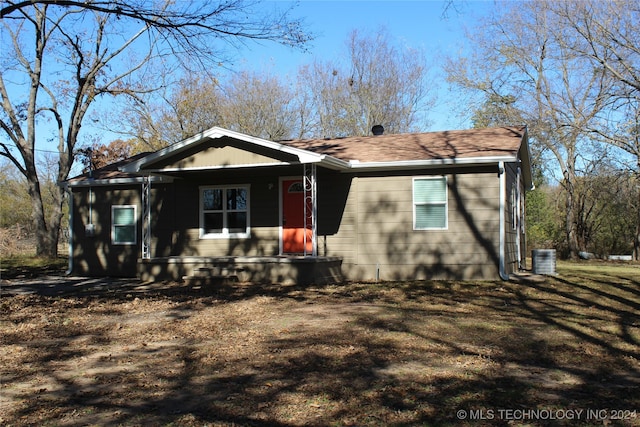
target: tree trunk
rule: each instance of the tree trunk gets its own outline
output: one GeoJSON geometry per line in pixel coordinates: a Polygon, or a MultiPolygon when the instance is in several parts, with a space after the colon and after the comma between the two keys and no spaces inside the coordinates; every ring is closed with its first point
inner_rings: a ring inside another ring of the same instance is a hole
{"type": "Polygon", "coordinates": [[[40,185],[38,179],[28,179],[28,190],[32,207],[32,219],[36,236],[36,256],[49,256],[50,245],[48,245],[48,229],[44,213],[44,208],[41,196],[40,185]]]}
{"type": "MultiPolygon", "coordinates": [[[[633,260],[640,260],[640,191],[638,191],[638,203],[635,209],[636,213],[636,227],[634,236],[633,241],[633,260]]],[[[636,158],[636,170],[634,184],[634,188],[638,189],[638,184],[640,181],[640,154],[636,158]]],[[[636,146],[640,146],[638,143],[638,140],[636,140],[636,146]]]]}
{"type": "Polygon", "coordinates": [[[578,259],[579,245],[578,240],[575,199],[575,193],[574,186],[576,181],[576,177],[574,171],[573,155],[570,151],[568,158],[567,167],[564,173],[564,185],[566,193],[565,204],[566,211],[565,214],[565,227],[567,242],[569,259],[578,259]]]}
{"type": "Polygon", "coordinates": [[[59,229],[62,215],[61,204],[55,203],[54,211],[51,216],[51,221],[47,224],[45,208],[42,199],[40,183],[37,179],[28,179],[28,190],[32,207],[32,218],[35,230],[36,244],[36,256],[42,257],[53,258],[57,257],[57,250],[59,234],[59,229]]]}
{"type": "Polygon", "coordinates": [[[579,258],[578,257],[579,248],[574,215],[573,196],[568,194],[567,193],[566,208],[566,230],[568,249],[569,253],[568,254],[569,258],[574,260],[579,258]]]}
{"type": "Polygon", "coordinates": [[[633,260],[640,260],[640,194],[637,195],[639,200],[636,218],[636,230],[635,230],[633,246],[634,247],[633,254],[633,260]]]}
{"type": "Polygon", "coordinates": [[[634,244],[633,257],[635,261],[640,260],[640,220],[639,218],[639,222],[636,226],[636,230],[634,238],[634,244]]]}
{"type": "Polygon", "coordinates": [[[50,215],[49,228],[49,241],[51,246],[50,257],[58,257],[58,246],[63,215],[62,207],[66,199],[66,195],[63,188],[57,186],[53,194],[54,194],[53,210],[50,215]]]}

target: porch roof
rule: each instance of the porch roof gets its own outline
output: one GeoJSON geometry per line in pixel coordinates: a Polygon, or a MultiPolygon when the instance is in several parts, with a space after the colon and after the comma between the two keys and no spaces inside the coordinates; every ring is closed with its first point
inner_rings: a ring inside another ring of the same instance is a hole
{"type": "MultiPolygon", "coordinates": [[[[151,154],[150,152],[144,152],[131,157],[82,174],[69,179],[60,185],[71,187],[82,187],[121,184],[124,185],[141,183],[144,177],[122,172],[120,169],[130,163],[134,162],[151,154]]],[[[171,177],[152,176],[150,178],[152,182],[167,182],[171,180],[171,177]]]]}

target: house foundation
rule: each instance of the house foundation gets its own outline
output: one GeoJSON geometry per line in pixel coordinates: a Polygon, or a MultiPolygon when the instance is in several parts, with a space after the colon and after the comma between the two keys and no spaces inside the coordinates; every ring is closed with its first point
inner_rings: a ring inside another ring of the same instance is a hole
{"type": "Polygon", "coordinates": [[[159,257],[147,259],[138,259],[137,268],[137,276],[144,281],[152,281],[173,280],[177,281],[200,280],[232,280],[240,282],[292,284],[303,285],[316,284],[320,285],[343,282],[344,278],[341,270],[342,259],[338,257],[273,256],[267,257],[190,257],[159,257]]]}

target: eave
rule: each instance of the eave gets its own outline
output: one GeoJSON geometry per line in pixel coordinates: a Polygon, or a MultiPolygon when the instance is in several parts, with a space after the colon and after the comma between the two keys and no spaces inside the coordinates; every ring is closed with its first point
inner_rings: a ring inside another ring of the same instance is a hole
{"type": "MultiPolygon", "coordinates": [[[[133,185],[142,184],[145,178],[144,176],[135,176],[131,177],[96,179],[90,178],[75,182],[71,182],[67,181],[61,184],[64,186],[72,188],[101,186],[124,185],[133,185]]],[[[150,175],[149,179],[151,183],[169,183],[173,182],[174,178],[167,176],[162,176],[150,175]]]]}
{"type": "Polygon", "coordinates": [[[84,187],[96,185],[121,185],[142,183],[142,176],[155,176],[152,182],[169,182],[168,174],[185,173],[194,173],[219,170],[235,170],[313,164],[329,169],[346,173],[395,171],[407,170],[434,169],[449,167],[462,167],[485,166],[519,162],[526,189],[533,188],[528,138],[526,126],[521,136],[519,148],[504,154],[481,156],[440,157],[436,158],[409,160],[375,161],[343,160],[332,155],[270,141],[217,127],[214,127],[199,134],[119,167],[120,172],[130,176],[119,178],[106,178],[98,180],[84,180],[80,182],[70,182],[68,187],[84,187]],[[221,164],[190,166],[168,166],[166,161],[188,150],[198,152],[203,144],[208,144],[216,138],[226,138],[237,141],[245,150],[252,151],[264,153],[271,150],[274,162],[235,164],[221,164]],[[277,155],[278,151],[284,155],[277,155]]]}
{"type": "Polygon", "coordinates": [[[393,171],[402,170],[425,169],[431,169],[446,166],[466,166],[468,167],[481,165],[496,164],[500,162],[513,162],[518,160],[513,156],[495,156],[492,157],[447,158],[439,159],[400,161],[384,162],[360,162],[356,160],[349,161],[349,169],[356,171],[393,171]]]}
{"type": "MultiPolygon", "coordinates": [[[[348,167],[348,163],[333,157],[289,146],[217,127],[215,127],[158,151],[137,161],[128,164],[120,168],[121,172],[132,173],[143,173],[149,170],[153,164],[169,156],[181,153],[181,152],[210,140],[220,138],[226,137],[278,152],[284,153],[295,156],[300,164],[316,163],[332,169],[342,169],[348,167]]],[[[247,167],[247,165],[225,165],[225,169],[242,168],[247,167]]],[[[220,169],[222,166],[213,166],[209,169],[220,169]]],[[[294,164],[288,162],[285,164],[294,164]]],[[[159,168],[156,172],[160,172],[159,168]]]]}

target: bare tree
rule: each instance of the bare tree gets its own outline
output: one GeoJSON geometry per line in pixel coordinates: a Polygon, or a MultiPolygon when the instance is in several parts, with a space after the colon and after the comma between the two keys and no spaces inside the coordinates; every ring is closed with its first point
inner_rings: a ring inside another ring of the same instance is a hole
{"type": "Polygon", "coordinates": [[[134,136],[150,147],[160,147],[216,125],[271,140],[312,137],[332,137],[369,134],[374,124],[382,124],[389,133],[403,132],[426,126],[426,122],[419,122],[418,113],[432,103],[425,88],[427,70],[422,53],[409,49],[403,50],[392,45],[386,32],[381,30],[374,36],[362,36],[355,31],[347,41],[349,64],[341,67],[338,61],[314,62],[301,68],[295,83],[266,71],[244,71],[235,73],[227,78],[192,74],[180,81],[164,99],[162,106],[151,102],[133,102],[125,115],[127,127],[135,129],[134,136]]]}
{"type": "Polygon", "coordinates": [[[5,138],[0,141],[0,155],[9,159],[26,178],[37,241],[37,255],[56,256],[64,194],[61,188],[57,193],[53,210],[47,215],[44,209],[36,159],[36,141],[55,140],[59,154],[57,181],[65,181],[72,166],[83,123],[96,100],[108,96],[126,95],[132,97],[157,89],[153,64],[174,65],[177,60],[185,67],[207,66],[213,61],[219,62],[228,46],[220,42],[239,43],[247,39],[272,40],[295,46],[301,45],[307,39],[300,22],[289,20],[286,13],[268,15],[254,7],[258,3],[244,0],[187,2],[136,0],[96,1],[29,0],[4,2],[0,12],[5,36],[1,40],[3,56],[0,65],[0,99],[2,106],[0,125],[5,138]]]}
{"type": "Polygon", "coordinates": [[[220,89],[218,80],[207,73],[187,73],[187,75],[168,88],[161,97],[145,97],[143,102],[139,99],[130,99],[119,120],[123,123],[123,133],[132,136],[139,141],[136,151],[156,150],[169,144],[183,139],[216,125],[221,125],[222,119],[221,107],[224,100],[220,89]]]}
{"type": "Polygon", "coordinates": [[[275,141],[292,138],[298,125],[297,121],[299,116],[296,112],[295,95],[290,85],[274,75],[266,72],[261,73],[244,71],[235,75],[225,83],[223,89],[225,98],[222,105],[223,124],[230,129],[251,135],[275,141]]]}
{"type": "Polygon", "coordinates": [[[309,133],[303,136],[320,137],[335,137],[350,135],[349,119],[346,108],[349,104],[348,93],[345,89],[347,86],[345,77],[341,75],[341,71],[330,63],[322,63],[315,60],[312,64],[303,66],[300,70],[298,77],[300,83],[298,96],[303,96],[310,106],[310,114],[306,115],[309,133]]]}
{"type": "MultiPolygon", "coordinates": [[[[563,40],[567,49],[592,61],[594,67],[599,68],[614,81],[607,98],[608,108],[604,109],[598,120],[588,123],[587,130],[596,137],[630,154],[635,161],[634,167],[636,174],[640,174],[640,4],[634,0],[599,1],[587,0],[587,1],[553,2],[548,5],[550,10],[564,26],[566,32],[573,36],[563,40]]],[[[634,252],[637,260],[640,256],[640,212],[637,213],[634,252]]]]}
{"type": "Polygon", "coordinates": [[[229,129],[272,140],[278,140],[291,138],[298,134],[299,113],[294,90],[274,74],[242,71],[232,75],[228,80],[222,82],[206,74],[190,74],[175,84],[173,90],[159,102],[133,100],[128,105],[120,119],[126,132],[132,132],[131,136],[140,141],[134,151],[156,150],[169,144],[183,139],[214,126],[222,126],[229,129]]]}
{"type": "Polygon", "coordinates": [[[89,147],[77,150],[77,154],[80,159],[85,165],[83,172],[94,170],[127,158],[131,156],[134,146],[131,142],[120,139],[112,140],[108,145],[100,144],[95,144],[89,147]]]}
{"type": "Polygon", "coordinates": [[[405,132],[426,127],[426,122],[419,123],[418,113],[426,111],[433,101],[427,89],[427,63],[424,53],[420,50],[394,45],[385,29],[380,29],[375,34],[367,35],[354,30],[347,41],[347,53],[346,66],[337,61],[315,62],[301,70],[300,77],[310,94],[308,98],[312,101],[316,114],[314,136],[332,137],[370,134],[373,125],[383,125],[388,132],[393,133],[405,132]]]}
{"type": "Polygon", "coordinates": [[[480,94],[477,110],[486,99],[516,98],[510,105],[529,126],[529,132],[533,142],[551,152],[562,175],[560,181],[565,190],[565,231],[569,254],[573,258],[577,257],[579,249],[577,230],[577,203],[575,185],[579,174],[580,156],[589,140],[588,127],[606,107],[607,95],[612,86],[612,80],[590,61],[568,48],[565,27],[549,9],[551,2],[501,3],[501,8],[469,36],[473,51],[467,58],[453,58],[447,62],[448,80],[460,88],[480,94]]]}

